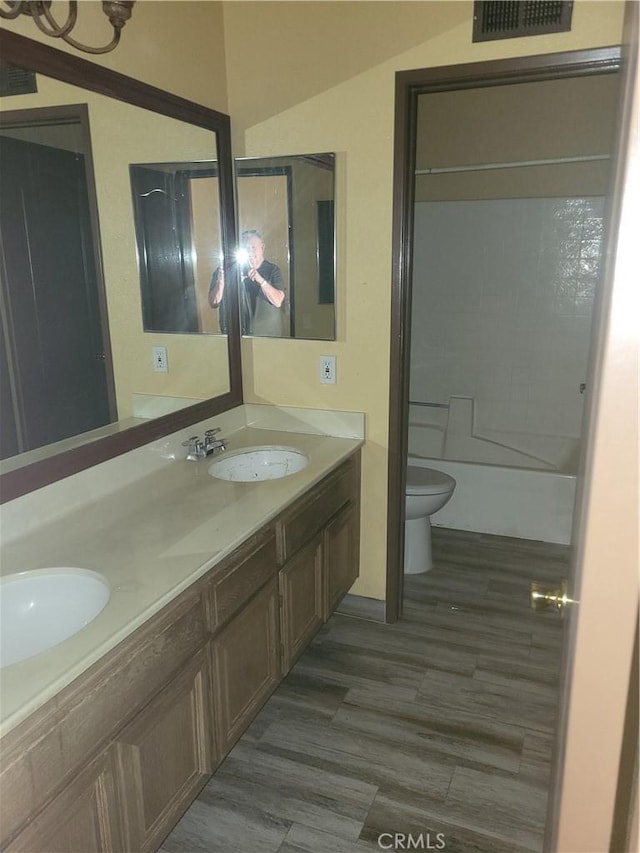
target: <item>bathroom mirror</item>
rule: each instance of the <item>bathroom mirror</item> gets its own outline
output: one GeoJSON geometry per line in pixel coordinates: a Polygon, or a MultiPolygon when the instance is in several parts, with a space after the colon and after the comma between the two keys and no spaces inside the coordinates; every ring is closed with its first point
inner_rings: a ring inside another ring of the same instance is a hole
{"type": "MultiPolygon", "coordinates": [[[[227,277],[239,275],[241,328],[243,335],[335,340],[335,240],[334,209],[335,155],[329,152],[305,155],[235,159],[235,166],[240,238],[233,256],[228,260],[227,277]],[[259,264],[267,263],[262,272],[284,296],[275,295],[275,303],[248,274],[251,264],[242,260],[247,249],[241,235],[260,247],[259,264]]],[[[209,300],[209,291],[213,291],[223,257],[215,205],[207,204],[207,199],[218,197],[218,177],[215,165],[204,162],[144,162],[131,164],[130,172],[140,272],[140,287],[145,331],[193,334],[224,334],[227,310],[224,298],[209,300]]]]}
{"type": "MultiPolygon", "coordinates": [[[[246,276],[241,264],[241,296],[242,332],[246,335],[328,340],[335,340],[335,229],[334,208],[335,186],[335,155],[330,152],[304,155],[235,159],[235,167],[239,225],[240,235],[258,233],[254,241],[262,242],[264,259],[279,270],[278,287],[284,290],[284,300],[266,321],[260,309],[265,298],[246,276]]],[[[241,240],[238,249],[242,255],[244,247],[241,240]]]]}
{"type": "MultiPolygon", "coordinates": [[[[3,111],[36,111],[44,108],[86,104],[91,140],[88,155],[95,174],[96,211],[92,222],[97,249],[98,273],[104,272],[104,320],[108,319],[103,348],[97,348],[97,356],[112,360],[112,406],[108,423],[38,448],[31,447],[2,463],[1,498],[6,501],[242,403],[242,394],[236,295],[231,288],[227,297],[235,302],[225,335],[144,333],[128,166],[144,162],[199,163],[217,174],[215,195],[219,250],[232,246],[236,231],[233,211],[229,121],[227,116],[15,34],[0,29],[0,49],[3,61],[36,73],[38,92],[2,98],[3,111]],[[154,371],[154,346],[164,351],[168,372],[154,371]]],[[[3,382],[19,409],[22,391],[19,376],[3,382]]],[[[35,318],[46,321],[35,300],[35,318]]],[[[40,139],[39,146],[56,147],[40,139]]]]}

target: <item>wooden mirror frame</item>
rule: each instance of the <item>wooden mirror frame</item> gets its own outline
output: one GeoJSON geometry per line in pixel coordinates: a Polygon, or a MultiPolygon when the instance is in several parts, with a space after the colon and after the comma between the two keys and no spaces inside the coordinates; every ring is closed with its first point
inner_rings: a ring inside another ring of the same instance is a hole
{"type": "MultiPolygon", "coordinates": [[[[3,61],[53,78],[214,132],[217,138],[217,162],[219,167],[221,219],[223,245],[231,247],[235,244],[236,226],[233,198],[233,167],[229,116],[61,51],[0,28],[0,55],[3,61]]],[[[6,502],[110,459],[195,423],[238,406],[243,402],[240,341],[236,291],[230,290],[228,342],[230,391],[226,393],[163,416],[23,466],[0,476],[0,503],[6,502]]]]}

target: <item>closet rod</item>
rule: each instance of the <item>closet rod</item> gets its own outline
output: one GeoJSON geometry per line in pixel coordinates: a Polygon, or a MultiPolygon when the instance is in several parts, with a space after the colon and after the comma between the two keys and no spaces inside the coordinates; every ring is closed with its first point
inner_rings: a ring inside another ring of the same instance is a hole
{"type": "Polygon", "coordinates": [[[547,165],[556,165],[563,164],[606,160],[610,159],[610,155],[593,155],[570,157],[536,160],[518,161],[495,163],[485,163],[470,165],[453,166],[443,167],[432,167],[424,169],[416,169],[415,175],[435,174],[476,171],[485,170],[493,170],[534,166],[547,165]]]}

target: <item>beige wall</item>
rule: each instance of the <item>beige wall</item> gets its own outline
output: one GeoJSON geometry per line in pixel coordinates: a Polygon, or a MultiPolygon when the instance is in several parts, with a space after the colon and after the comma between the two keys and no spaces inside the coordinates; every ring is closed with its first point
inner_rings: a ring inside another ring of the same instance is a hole
{"type": "Polygon", "coordinates": [[[338,302],[338,340],[334,343],[248,339],[243,342],[244,393],[247,401],[362,411],[367,415],[367,441],[363,455],[363,526],[361,576],[353,592],[384,599],[386,558],[388,399],[394,104],[395,71],[614,44],[621,40],[623,3],[576,1],[571,33],[471,44],[472,2],[376,2],[306,3],[230,2],[224,3],[229,108],[234,124],[236,153],[257,156],[326,151],[337,152],[336,212],[338,236],[337,298],[338,302]],[[337,355],[337,385],[321,386],[318,381],[318,358],[328,353],[337,355]]]}

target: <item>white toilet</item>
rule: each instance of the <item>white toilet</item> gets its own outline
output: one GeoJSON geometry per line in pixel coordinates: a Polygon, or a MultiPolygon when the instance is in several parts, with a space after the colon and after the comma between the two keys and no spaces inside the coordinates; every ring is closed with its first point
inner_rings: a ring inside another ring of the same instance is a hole
{"type": "Polygon", "coordinates": [[[427,572],[432,568],[431,535],[430,515],[439,510],[448,502],[456,486],[456,480],[445,473],[432,469],[409,465],[407,469],[404,574],[415,574],[427,572]]]}

